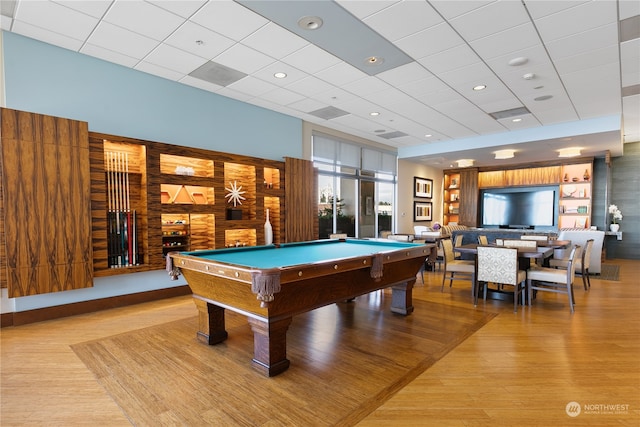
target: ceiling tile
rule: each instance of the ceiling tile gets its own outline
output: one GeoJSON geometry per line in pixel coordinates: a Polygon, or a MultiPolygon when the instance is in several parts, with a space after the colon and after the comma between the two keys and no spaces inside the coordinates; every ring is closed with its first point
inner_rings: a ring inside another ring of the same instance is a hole
{"type": "Polygon", "coordinates": [[[447,19],[452,19],[456,17],[467,13],[491,3],[496,0],[489,0],[485,1],[477,0],[459,0],[455,1],[447,0],[430,0],[429,3],[440,13],[447,19]]]}
{"type": "Polygon", "coordinates": [[[206,5],[196,12],[190,19],[192,21],[232,39],[236,41],[240,41],[268,23],[266,19],[233,1],[209,1],[206,5]]]}
{"type": "Polygon", "coordinates": [[[640,84],[640,39],[636,39],[621,44],[620,49],[620,53],[622,60],[622,87],[625,87],[640,84]]]}
{"type": "Polygon", "coordinates": [[[78,51],[81,47],[83,42],[80,40],[50,31],[21,21],[14,21],[12,31],[18,34],[38,40],[44,41],[69,50],[78,51]]]}
{"type": "Polygon", "coordinates": [[[169,80],[178,81],[185,75],[185,73],[176,71],[150,62],[141,61],[134,68],[137,70],[161,77],[169,80]]]}
{"type": "Polygon", "coordinates": [[[94,30],[99,21],[95,18],[85,14],[53,2],[28,1],[26,2],[22,1],[18,6],[14,18],[17,21],[22,21],[43,29],[78,40],[85,40],[88,35],[94,30]]]}
{"type": "Polygon", "coordinates": [[[599,27],[617,21],[617,2],[611,1],[591,1],[535,20],[535,24],[541,36],[542,40],[546,43],[599,27]]]}
{"type": "Polygon", "coordinates": [[[259,70],[275,62],[274,59],[255,50],[238,43],[233,46],[214,58],[214,61],[239,71],[250,74],[259,70]]]}
{"type": "Polygon", "coordinates": [[[309,44],[303,48],[283,58],[282,61],[306,72],[312,74],[323,70],[339,63],[340,59],[313,45],[309,44]]]}
{"type": "Polygon", "coordinates": [[[470,42],[471,47],[483,58],[489,59],[510,54],[517,56],[524,49],[542,44],[534,26],[528,22],[527,23],[513,27],[503,31],[497,32],[488,36],[477,39],[470,42]]]}
{"type": "Polygon", "coordinates": [[[88,1],[66,0],[56,0],[55,3],[62,5],[66,7],[96,18],[102,18],[106,12],[113,2],[112,0],[94,0],[88,1]]]}
{"type": "MultiPolygon", "coordinates": [[[[204,5],[207,3],[207,0],[145,0],[148,2],[158,7],[165,9],[184,18],[188,18],[204,5]]],[[[106,3],[111,3],[111,1],[107,0],[106,3]]],[[[87,3],[92,3],[95,1],[93,0],[87,3]]]]}
{"type": "Polygon", "coordinates": [[[278,104],[282,105],[286,105],[306,99],[304,96],[284,88],[278,88],[272,91],[261,94],[260,98],[278,104]]]}
{"type": "Polygon", "coordinates": [[[463,67],[480,61],[480,59],[467,44],[463,44],[442,52],[426,57],[419,59],[418,62],[431,72],[437,74],[463,67]]]}
{"type": "Polygon", "coordinates": [[[379,74],[376,77],[390,84],[395,86],[425,79],[431,77],[431,73],[418,63],[413,62],[379,74]]]}
{"type": "Polygon", "coordinates": [[[535,19],[541,18],[545,16],[554,14],[580,5],[592,0],[555,0],[553,1],[526,1],[525,5],[531,16],[535,19]]]}
{"type": "Polygon", "coordinates": [[[278,87],[262,80],[255,78],[251,76],[247,76],[227,86],[229,88],[249,95],[253,95],[254,97],[258,97],[264,94],[272,91],[278,89],[278,87]]]}
{"type": "Polygon", "coordinates": [[[551,57],[555,60],[566,57],[569,57],[584,53],[588,54],[599,49],[609,47],[618,47],[618,24],[612,23],[590,30],[581,32],[577,34],[551,41],[546,44],[548,50],[551,57]]]}
{"type": "Polygon", "coordinates": [[[517,1],[501,1],[491,3],[454,18],[449,21],[456,30],[465,40],[470,41],[478,39],[531,21],[530,20],[521,2],[517,1]]]}
{"type": "Polygon", "coordinates": [[[432,7],[425,1],[401,1],[392,5],[364,18],[364,22],[377,32],[390,41],[395,41],[412,34],[422,31],[424,29],[442,22],[442,19],[432,7]],[[397,25],[398,22],[402,22],[402,25],[397,25]]]}
{"type": "Polygon", "coordinates": [[[464,42],[456,32],[451,27],[448,23],[442,23],[408,36],[397,41],[396,44],[409,55],[417,60],[452,48],[463,44],[464,42]]]}
{"type": "Polygon", "coordinates": [[[103,17],[104,21],[116,25],[134,32],[159,41],[163,40],[182,24],[183,19],[168,11],[146,2],[122,1],[116,1],[103,17]]]}
{"type": "Polygon", "coordinates": [[[249,36],[242,40],[243,44],[270,56],[277,59],[281,59],[290,54],[301,49],[309,44],[306,40],[273,23],[268,23],[249,36]]]}
{"type": "Polygon", "coordinates": [[[335,0],[338,4],[360,19],[363,19],[400,1],[401,0],[386,0],[364,1],[342,0],[335,0]]]}
{"type": "Polygon", "coordinates": [[[153,64],[181,73],[183,75],[188,74],[205,63],[206,59],[178,49],[174,47],[165,44],[161,44],[148,55],[144,59],[144,61],[153,64]]]}
{"type": "Polygon", "coordinates": [[[124,55],[118,52],[94,45],[89,43],[85,43],[82,47],[80,51],[81,53],[101,59],[110,62],[132,68],[139,62],[139,59],[124,55]]]}
{"type": "Polygon", "coordinates": [[[326,82],[334,85],[340,87],[348,83],[367,77],[367,74],[356,68],[344,62],[341,62],[336,64],[315,73],[316,76],[326,82]]]}
{"type": "Polygon", "coordinates": [[[220,54],[235,44],[235,41],[223,36],[200,25],[187,21],[168,37],[165,39],[164,43],[185,51],[189,52],[209,60],[220,54]]]}
{"type": "Polygon", "coordinates": [[[135,33],[123,28],[103,21],[98,26],[88,39],[87,42],[103,48],[119,52],[125,55],[139,59],[141,59],[145,56],[157,46],[158,42],[145,36],[135,33]]]}

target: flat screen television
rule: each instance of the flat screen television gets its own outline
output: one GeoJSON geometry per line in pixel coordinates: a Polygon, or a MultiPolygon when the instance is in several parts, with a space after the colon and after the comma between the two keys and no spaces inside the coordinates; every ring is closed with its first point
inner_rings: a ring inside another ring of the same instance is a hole
{"type": "Polygon", "coordinates": [[[481,220],[483,227],[497,226],[504,228],[519,228],[552,227],[556,224],[558,205],[558,187],[526,187],[482,190],[481,195],[481,220]]]}

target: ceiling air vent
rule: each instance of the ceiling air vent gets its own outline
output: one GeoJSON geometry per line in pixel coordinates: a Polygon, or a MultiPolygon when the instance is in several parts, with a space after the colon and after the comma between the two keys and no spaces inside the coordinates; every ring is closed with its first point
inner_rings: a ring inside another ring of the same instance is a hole
{"type": "Polygon", "coordinates": [[[491,113],[490,114],[495,120],[499,120],[523,115],[530,114],[530,111],[525,107],[520,107],[518,108],[491,113]]]}
{"type": "Polygon", "coordinates": [[[399,138],[397,137],[409,136],[406,133],[398,131],[393,131],[395,132],[390,132],[383,134],[378,135],[378,136],[386,139],[399,138]]]}
{"type": "Polygon", "coordinates": [[[327,120],[328,120],[343,116],[351,114],[336,107],[330,106],[310,112],[308,114],[327,120]]]}
{"type": "Polygon", "coordinates": [[[190,73],[189,76],[203,80],[224,87],[236,82],[247,76],[247,74],[241,72],[225,66],[221,64],[210,61],[204,64],[190,73]]]}

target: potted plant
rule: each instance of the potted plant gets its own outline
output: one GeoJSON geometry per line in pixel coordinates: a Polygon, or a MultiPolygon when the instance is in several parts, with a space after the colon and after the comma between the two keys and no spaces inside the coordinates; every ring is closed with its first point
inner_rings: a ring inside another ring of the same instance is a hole
{"type": "Polygon", "coordinates": [[[618,221],[622,220],[623,216],[620,210],[617,206],[613,204],[609,206],[608,211],[612,218],[612,221],[610,225],[610,230],[613,232],[618,232],[619,230],[620,225],[619,225],[618,221]]]}

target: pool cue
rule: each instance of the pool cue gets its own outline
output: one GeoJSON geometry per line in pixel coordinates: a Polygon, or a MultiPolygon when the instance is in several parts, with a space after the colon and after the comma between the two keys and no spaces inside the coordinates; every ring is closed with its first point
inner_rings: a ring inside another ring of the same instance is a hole
{"type": "Polygon", "coordinates": [[[110,159],[110,152],[105,152],[105,166],[107,178],[107,227],[108,259],[108,267],[113,267],[113,243],[112,239],[113,229],[113,212],[112,189],[110,159]]]}
{"type": "Polygon", "coordinates": [[[130,197],[129,174],[128,157],[128,153],[124,153],[124,169],[126,190],[126,206],[127,228],[127,240],[128,264],[129,266],[134,265],[133,250],[133,242],[131,230],[131,214],[130,197]]]}

